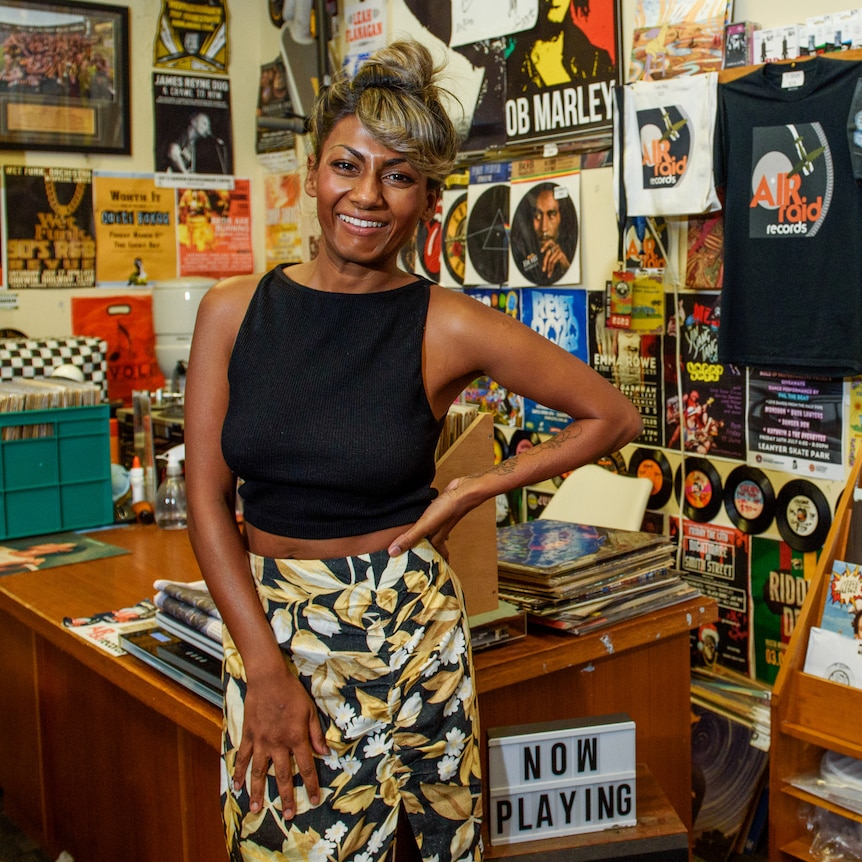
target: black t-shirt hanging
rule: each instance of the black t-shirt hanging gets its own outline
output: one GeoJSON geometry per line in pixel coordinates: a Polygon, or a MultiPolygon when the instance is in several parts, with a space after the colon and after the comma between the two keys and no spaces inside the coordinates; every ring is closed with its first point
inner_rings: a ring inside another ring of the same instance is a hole
{"type": "Polygon", "coordinates": [[[719,85],[714,165],[716,185],[725,187],[725,263],[718,359],[724,363],[844,376],[862,374],[862,189],[855,179],[851,158],[852,135],[848,135],[857,83],[862,73],[861,62],[818,57],[804,62],[768,64],[742,78],[719,85]]]}

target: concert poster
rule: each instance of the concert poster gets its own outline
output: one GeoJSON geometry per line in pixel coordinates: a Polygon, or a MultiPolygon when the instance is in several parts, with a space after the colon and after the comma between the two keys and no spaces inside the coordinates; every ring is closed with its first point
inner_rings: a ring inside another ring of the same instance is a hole
{"type": "Polygon", "coordinates": [[[589,365],[618,388],[639,409],[644,429],[633,442],[649,446],[663,446],[664,424],[662,420],[663,389],[662,336],[609,328],[605,323],[605,291],[587,291],[588,315],[589,365]]]}
{"type": "Polygon", "coordinates": [[[752,536],[750,548],[751,556],[751,591],[753,614],[752,632],[755,679],[771,684],[775,682],[813,577],[820,551],[799,552],[782,541],[762,536],[752,536]]]}
{"type": "Polygon", "coordinates": [[[692,666],[711,666],[718,664],[749,676],[750,651],[749,536],[733,528],[710,523],[701,523],[683,518],[682,522],[681,549],[681,565],[685,581],[698,588],[706,596],[717,601],[719,617],[716,622],[691,631],[692,666]]]}
{"type": "Polygon", "coordinates": [[[302,191],[300,175],[298,171],[283,173],[264,174],[265,212],[266,225],[265,234],[266,270],[280,264],[300,262],[302,257],[301,210],[302,191]]]}
{"type": "Polygon", "coordinates": [[[228,186],[217,188],[183,187],[177,189],[179,267],[181,276],[198,276],[220,279],[231,275],[248,274],[254,272],[250,209],[250,183],[248,179],[237,179],[228,186]]]}
{"type": "Polygon", "coordinates": [[[767,370],[750,368],[748,375],[748,462],[764,468],[793,473],[815,480],[844,480],[842,436],[843,428],[843,380],[839,378],[798,377],[767,370]]]}
{"type": "Polygon", "coordinates": [[[5,165],[4,169],[6,242],[7,246],[6,282],[8,289],[93,287],[95,283],[96,248],[92,187],[92,172],[88,169],[5,165]]]}
{"type": "Polygon", "coordinates": [[[745,372],[735,365],[724,365],[718,362],[718,332],[720,324],[720,300],[718,294],[680,295],[676,310],[671,307],[667,327],[668,336],[665,346],[668,356],[667,364],[672,364],[678,348],[678,368],[682,402],[676,388],[667,387],[665,414],[667,448],[681,448],[692,454],[728,457],[745,460],[745,372]]]}
{"type": "Polygon", "coordinates": [[[93,174],[93,194],[95,214],[95,236],[100,252],[96,260],[96,281],[99,286],[118,285],[142,285],[177,277],[176,211],[174,189],[157,188],[153,174],[127,174],[98,171],[93,174]]]}
{"type": "Polygon", "coordinates": [[[224,0],[163,0],[154,46],[154,66],[158,68],[226,75],[229,57],[229,38],[228,17],[224,0]]]}
{"type": "Polygon", "coordinates": [[[153,76],[154,120],[154,164],[157,172],[229,175],[233,173],[233,157],[230,88],[229,78],[155,72],[153,76]]]}

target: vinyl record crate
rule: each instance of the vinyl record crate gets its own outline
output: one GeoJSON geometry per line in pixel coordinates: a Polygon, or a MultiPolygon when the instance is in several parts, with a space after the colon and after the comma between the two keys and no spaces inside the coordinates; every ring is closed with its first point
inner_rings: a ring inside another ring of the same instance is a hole
{"type": "Polygon", "coordinates": [[[91,406],[49,409],[0,414],[0,540],[107,525],[113,522],[113,510],[110,455],[109,404],[91,406]]]}

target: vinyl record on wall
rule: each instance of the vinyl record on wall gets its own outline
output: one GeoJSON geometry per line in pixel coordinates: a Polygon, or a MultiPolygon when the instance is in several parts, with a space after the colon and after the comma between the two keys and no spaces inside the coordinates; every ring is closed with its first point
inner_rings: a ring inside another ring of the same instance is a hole
{"type": "Polygon", "coordinates": [[[443,226],[442,257],[447,269],[452,277],[459,284],[463,285],[464,281],[466,261],[467,192],[464,192],[455,202],[446,215],[443,226]]]}
{"type": "Polygon", "coordinates": [[[764,532],[772,522],[775,512],[775,495],[770,481],[760,469],[742,465],[735,468],[727,478],[724,490],[724,506],[729,517],[741,532],[754,535],[764,532]]]}
{"type": "Polygon", "coordinates": [[[504,434],[501,429],[495,426],[494,429],[494,463],[499,464],[508,457],[509,451],[508,443],[504,434]]]}
{"type": "Polygon", "coordinates": [[[807,480],[797,479],[786,483],[778,493],[776,505],[776,520],[779,531],[783,539],[792,549],[802,552],[815,551],[822,547],[831,525],[831,514],[826,497],[816,485],[807,480]]]}
{"type": "Polygon", "coordinates": [[[537,445],[541,442],[541,438],[537,432],[531,432],[523,429],[519,429],[514,432],[509,441],[507,457],[511,457],[537,445]]]}
{"type": "Polygon", "coordinates": [[[629,461],[627,473],[632,476],[645,477],[651,480],[653,484],[653,490],[648,501],[647,509],[658,509],[665,505],[670,497],[672,489],[672,478],[671,467],[664,453],[656,449],[638,448],[633,453],[629,461]]]}
{"type": "Polygon", "coordinates": [[[682,467],[683,477],[682,481],[683,513],[687,518],[697,522],[709,522],[719,513],[722,503],[722,483],[719,474],[707,459],[696,457],[685,457],[682,467]]]}
{"type": "Polygon", "coordinates": [[[607,455],[603,456],[596,460],[596,464],[613,473],[625,475],[626,471],[625,461],[622,455],[619,451],[615,451],[607,455]]]}
{"type": "Polygon", "coordinates": [[[485,284],[500,285],[507,281],[508,265],[508,226],[509,188],[508,184],[496,184],[483,191],[470,208],[467,221],[467,247],[470,263],[485,284]]]}

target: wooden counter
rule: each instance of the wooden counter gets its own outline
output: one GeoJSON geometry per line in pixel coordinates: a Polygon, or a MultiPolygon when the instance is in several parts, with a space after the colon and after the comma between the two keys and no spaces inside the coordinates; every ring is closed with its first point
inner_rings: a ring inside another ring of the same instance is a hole
{"type": "MultiPolygon", "coordinates": [[[[54,856],[64,849],[81,862],[99,859],[139,862],[218,862],[225,859],[219,809],[220,710],[130,656],[114,658],[64,629],[61,618],[123,608],[151,595],[155,578],[194,580],[200,577],[185,531],[161,531],[154,526],[129,526],[91,534],[132,553],[91,562],[0,577],[0,778],[7,814],[54,856]]],[[[689,630],[716,617],[714,602],[698,599],[584,638],[548,633],[532,634],[520,641],[478,653],[475,659],[482,728],[626,711],[637,724],[637,760],[646,764],[687,828],[690,824],[689,630]]]]}

